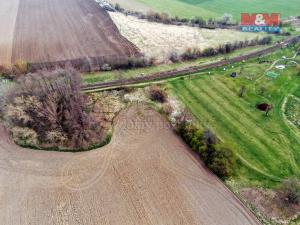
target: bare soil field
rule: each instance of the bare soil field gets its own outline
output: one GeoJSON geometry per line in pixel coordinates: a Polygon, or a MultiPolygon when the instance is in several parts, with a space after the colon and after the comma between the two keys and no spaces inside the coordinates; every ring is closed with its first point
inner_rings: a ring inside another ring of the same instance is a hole
{"type": "Polygon", "coordinates": [[[19,4],[19,0],[0,0],[0,53],[0,65],[4,65],[6,66],[11,64],[12,49],[13,41],[14,28],[15,26],[19,4]]]}
{"type": "Polygon", "coordinates": [[[116,120],[113,138],[110,144],[98,150],[76,154],[66,153],[35,151],[18,147],[11,142],[4,128],[0,126],[0,216],[1,224],[7,225],[64,224],[118,224],[122,225],[131,224],[175,225],[184,224],[191,225],[195,224],[208,225],[256,225],[260,224],[256,218],[213,174],[206,170],[181,140],[173,132],[163,117],[156,112],[143,106],[133,106],[120,113],[116,120]]]}
{"type": "Polygon", "coordinates": [[[0,0],[0,31],[1,35],[0,40],[0,64],[9,62],[14,63],[18,60],[21,60],[35,64],[44,63],[50,63],[71,61],[78,64],[83,60],[90,63],[96,60],[100,62],[113,61],[118,62],[123,60],[130,56],[138,54],[138,49],[121,35],[109,16],[106,11],[102,9],[92,0],[66,0],[62,1],[58,0],[21,0],[11,0],[13,1],[0,0]]]}
{"type": "Polygon", "coordinates": [[[198,48],[203,49],[209,47],[216,47],[221,44],[224,44],[228,42],[233,43],[236,41],[250,40],[263,35],[261,34],[249,33],[241,32],[233,30],[217,29],[216,30],[202,29],[194,27],[170,25],[162,24],[139,19],[133,16],[127,16],[121,13],[111,12],[109,14],[119,29],[122,35],[137,46],[146,56],[156,58],[160,61],[164,61],[169,58],[169,56],[173,51],[180,54],[189,48],[198,48]]]}

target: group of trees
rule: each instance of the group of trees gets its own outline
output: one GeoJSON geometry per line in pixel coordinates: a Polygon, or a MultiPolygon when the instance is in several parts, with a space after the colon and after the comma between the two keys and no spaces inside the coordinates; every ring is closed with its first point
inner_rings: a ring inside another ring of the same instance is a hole
{"type": "Polygon", "coordinates": [[[231,149],[221,144],[215,134],[208,130],[204,131],[199,130],[196,126],[191,123],[183,122],[178,127],[178,132],[185,141],[200,157],[208,168],[221,178],[224,179],[232,175],[234,171],[236,161],[236,157],[231,149]]]}
{"type": "Polygon", "coordinates": [[[197,27],[213,29],[220,27],[223,27],[237,25],[232,19],[232,15],[228,14],[224,14],[220,19],[216,20],[215,21],[212,17],[207,20],[199,16],[195,17],[191,19],[187,18],[181,18],[177,16],[173,17],[170,17],[167,13],[163,12],[159,13],[159,12],[150,11],[145,14],[141,12],[137,12],[129,10],[127,10],[123,8],[117,3],[114,7],[116,11],[118,11],[126,14],[127,15],[132,15],[138,17],[139,19],[143,19],[147,20],[151,22],[155,22],[167,24],[180,25],[196,26],[197,27]]]}
{"type": "Polygon", "coordinates": [[[80,74],[73,69],[63,70],[59,69],[51,72],[42,71],[32,74],[25,75],[20,78],[17,83],[7,95],[7,105],[3,113],[5,121],[7,122],[15,141],[21,145],[39,147],[45,146],[51,148],[61,147],[66,148],[82,149],[98,143],[103,137],[103,131],[100,120],[94,115],[88,99],[81,91],[81,81],[80,74]]]}
{"type": "Polygon", "coordinates": [[[148,67],[154,65],[156,59],[155,58],[139,57],[130,57],[127,62],[128,63],[119,66],[119,68],[124,69],[140,68],[144,67],[148,67]]]}
{"type": "Polygon", "coordinates": [[[207,48],[203,50],[196,48],[188,48],[183,54],[179,56],[175,53],[171,53],[169,58],[171,62],[175,62],[196,59],[202,57],[208,57],[220,54],[227,54],[239,49],[251,46],[260,45],[266,45],[271,43],[272,42],[272,38],[271,36],[267,36],[260,39],[257,38],[249,41],[250,40],[241,41],[237,41],[233,43],[227,43],[219,46],[215,48],[211,47],[207,48]]]}

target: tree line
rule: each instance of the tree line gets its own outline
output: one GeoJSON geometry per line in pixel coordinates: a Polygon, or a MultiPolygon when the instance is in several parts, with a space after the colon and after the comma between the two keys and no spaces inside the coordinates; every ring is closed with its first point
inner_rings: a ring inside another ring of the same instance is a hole
{"type": "Polygon", "coordinates": [[[226,13],[220,18],[216,20],[217,19],[210,18],[206,20],[200,16],[196,16],[196,17],[190,19],[188,18],[181,18],[177,16],[173,17],[169,16],[167,13],[163,12],[159,13],[159,12],[150,11],[146,13],[138,12],[130,10],[127,10],[121,7],[120,4],[117,3],[113,6],[116,11],[123,13],[127,15],[130,15],[138,17],[140,19],[144,19],[149,21],[150,22],[154,22],[166,24],[179,25],[184,25],[211,29],[236,27],[238,24],[232,20],[232,15],[226,13]]]}

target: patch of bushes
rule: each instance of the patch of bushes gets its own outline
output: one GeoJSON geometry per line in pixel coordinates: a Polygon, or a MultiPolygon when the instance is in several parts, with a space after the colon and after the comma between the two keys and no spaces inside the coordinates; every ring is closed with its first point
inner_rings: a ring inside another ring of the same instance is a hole
{"type": "Polygon", "coordinates": [[[166,102],[168,97],[167,93],[158,86],[152,86],[151,88],[150,86],[149,94],[149,98],[153,101],[161,103],[165,103],[166,102]]]}
{"type": "Polygon", "coordinates": [[[181,61],[181,58],[179,54],[175,52],[172,52],[169,57],[169,60],[173,63],[177,63],[181,61]]]}
{"type": "Polygon", "coordinates": [[[222,179],[228,178],[233,174],[236,161],[236,157],[231,149],[221,144],[215,134],[208,130],[204,132],[200,130],[194,125],[190,123],[182,122],[184,123],[180,124],[177,130],[180,135],[184,140],[191,148],[195,152],[198,154],[208,168],[212,171],[218,176],[222,179]]]}
{"type": "MultiPolygon", "coordinates": [[[[214,56],[220,54],[227,54],[239,49],[251,46],[262,45],[267,45],[271,43],[272,42],[272,38],[271,36],[267,36],[260,39],[254,39],[250,41],[247,40],[243,41],[237,41],[234,43],[227,43],[219,46],[215,48],[211,47],[201,50],[197,48],[189,48],[181,55],[176,57],[176,58],[175,62],[182,61],[191,60],[196,59],[202,57],[209,57],[214,56]]],[[[170,58],[170,61],[174,62],[174,54],[171,54],[169,60],[170,58]]]]}
{"type": "Polygon", "coordinates": [[[300,204],[300,182],[299,180],[295,178],[293,178],[283,181],[279,188],[279,192],[281,195],[282,196],[281,199],[288,204],[300,204]]]}
{"type": "Polygon", "coordinates": [[[29,73],[31,69],[31,65],[28,63],[24,61],[20,60],[18,60],[11,66],[0,66],[0,75],[4,77],[4,78],[11,79],[17,78],[24,74],[29,73]]]}
{"type": "Polygon", "coordinates": [[[152,66],[154,64],[155,60],[154,58],[138,57],[132,57],[130,58],[129,59],[127,65],[124,65],[125,69],[139,68],[152,66]]]}
{"type": "Polygon", "coordinates": [[[141,12],[138,12],[124,9],[118,3],[113,6],[116,11],[123,13],[126,15],[136,16],[140,19],[144,19],[153,22],[176,25],[183,25],[195,27],[205,28],[212,29],[221,28],[225,28],[235,26],[238,24],[232,21],[232,15],[228,14],[224,14],[224,16],[218,20],[214,20],[211,18],[207,21],[203,18],[198,16],[190,19],[188,18],[181,18],[177,16],[173,17],[170,17],[167,13],[163,12],[159,13],[160,12],[149,11],[149,12],[145,14],[141,12]]]}
{"type": "Polygon", "coordinates": [[[94,113],[88,97],[81,92],[81,83],[80,74],[73,69],[63,70],[59,69],[51,72],[42,71],[32,74],[28,74],[20,78],[7,95],[6,106],[4,112],[4,118],[8,125],[15,141],[22,146],[34,146],[44,148],[55,148],[57,147],[79,149],[85,149],[100,142],[103,138],[105,133],[102,125],[102,121],[100,116],[94,113]]]}

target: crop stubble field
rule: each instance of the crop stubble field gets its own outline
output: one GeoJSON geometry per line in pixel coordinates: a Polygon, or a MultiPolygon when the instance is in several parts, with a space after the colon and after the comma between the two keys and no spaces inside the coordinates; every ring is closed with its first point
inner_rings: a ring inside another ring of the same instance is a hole
{"type": "Polygon", "coordinates": [[[172,225],[181,224],[192,225],[196,224],[207,225],[256,225],[260,224],[255,217],[215,176],[202,166],[182,141],[176,136],[163,117],[156,112],[144,106],[132,106],[120,114],[116,120],[113,138],[110,144],[100,149],[88,152],[73,154],[69,153],[45,152],[22,149],[11,142],[4,128],[0,126],[0,152],[1,156],[0,165],[0,216],[1,224],[14,225],[23,224],[118,224],[122,225],[131,224],[168,224],[172,225]]]}
{"type": "Polygon", "coordinates": [[[138,49],[131,43],[121,35],[109,16],[106,11],[102,10],[93,0],[46,0],[42,1],[36,0],[12,0],[8,1],[4,0],[0,0],[0,65],[7,65],[12,64],[19,60],[22,60],[31,63],[50,63],[70,61],[75,61],[96,59],[99,61],[121,61],[130,56],[138,54],[138,49]]]}

